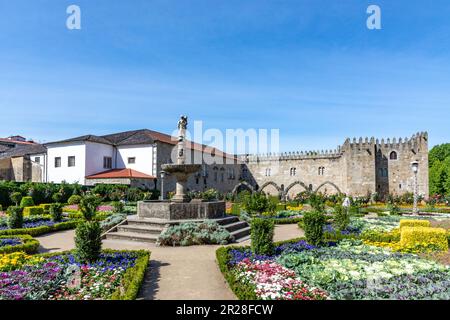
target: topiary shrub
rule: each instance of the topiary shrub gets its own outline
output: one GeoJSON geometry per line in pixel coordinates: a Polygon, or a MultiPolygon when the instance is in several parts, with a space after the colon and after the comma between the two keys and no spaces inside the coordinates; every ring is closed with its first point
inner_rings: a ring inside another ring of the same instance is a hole
{"type": "Polygon", "coordinates": [[[243,198],[243,206],[246,212],[250,214],[261,214],[264,212],[272,212],[275,210],[275,206],[269,200],[264,193],[260,192],[256,192],[252,194],[245,194],[243,198]]]}
{"type": "Polygon", "coordinates": [[[274,222],[270,219],[262,219],[258,218],[253,220],[252,219],[251,228],[251,248],[253,253],[258,254],[265,255],[269,255],[273,254],[274,250],[273,236],[274,234],[274,222]]]}
{"type": "Polygon", "coordinates": [[[79,204],[79,208],[85,219],[85,220],[89,221],[93,219],[95,216],[97,208],[100,204],[102,200],[98,197],[93,195],[88,195],[90,196],[86,196],[81,199],[79,204]]]}
{"type": "Polygon", "coordinates": [[[350,218],[347,209],[342,207],[341,205],[336,205],[334,208],[334,216],[333,223],[335,227],[338,231],[342,231],[346,229],[348,226],[350,222],[350,218]]]}
{"type": "Polygon", "coordinates": [[[116,213],[122,213],[124,210],[124,203],[121,201],[114,201],[112,204],[113,208],[113,212],[116,213]]]}
{"type": "Polygon", "coordinates": [[[24,197],[23,197],[20,202],[20,206],[21,208],[30,207],[35,205],[32,197],[28,196],[24,197]]]}
{"type": "Polygon", "coordinates": [[[30,206],[32,207],[27,207],[23,208],[23,215],[26,216],[39,215],[43,215],[44,213],[44,209],[40,206],[30,206]]]}
{"type": "Polygon", "coordinates": [[[402,248],[406,249],[422,251],[448,251],[448,243],[447,234],[446,230],[442,228],[420,227],[407,227],[403,226],[401,230],[400,244],[402,248]]]}
{"type": "Polygon", "coordinates": [[[63,205],[60,203],[55,203],[50,205],[49,214],[50,214],[53,221],[58,222],[62,220],[63,216],[63,205]]]}
{"type": "Polygon", "coordinates": [[[17,206],[19,206],[19,204],[22,198],[22,194],[19,192],[13,192],[12,194],[11,192],[10,198],[11,202],[15,204],[17,206]]]}
{"type": "Polygon", "coordinates": [[[321,212],[315,211],[310,212],[305,212],[303,219],[303,225],[306,239],[309,244],[314,245],[321,245],[323,241],[323,228],[326,221],[324,214],[321,212]]]}
{"type": "Polygon", "coordinates": [[[7,209],[8,216],[8,220],[7,223],[9,228],[12,229],[18,229],[22,228],[23,224],[23,212],[21,207],[16,206],[12,206],[7,209]]]}
{"type": "Polygon", "coordinates": [[[68,204],[71,205],[79,204],[82,198],[80,195],[74,195],[70,196],[68,200],[68,204]]]}
{"type": "Polygon", "coordinates": [[[64,197],[63,193],[59,192],[57,192],[52,195],[52,199],[55,203],[59,203],[62,202],[62,201],[64,197]]]}
{"type": "Polygon", "coordinates": [[[50,205],[52,204],[47,204],[47,203],[45,204],[40,204],[39,206],[43,208],[44,212],[44,214],[48,214],[50,209],[50,205]]]}
{"type": "Polygon", "coordinates": [[[402,219],[404,220],[400,220],[400,230],[404,227],[430,227],[431,225],[430,221],[426,220],[408,219],[402,219]]]}
{"type": "Polygon", "coordinates": [[[98,258],[100,256],[102,244],[101,234],[102,230],[98,221],[86,221],[79,224],[76,229],[75,236],[75,254],[78,260],[83,263],[90,262],[95,262],[98,258]]]}

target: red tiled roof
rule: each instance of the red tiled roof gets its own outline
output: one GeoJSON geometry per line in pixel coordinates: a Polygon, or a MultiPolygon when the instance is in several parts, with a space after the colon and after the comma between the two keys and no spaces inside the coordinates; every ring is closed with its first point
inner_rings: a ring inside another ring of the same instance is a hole
{"type": "Polygon", "coordinates": [[[114,169],[95,174],[94,175],[86,176],[87,179],[103,179],[126,178],[147,179],[156,179],[156,177],[131,169],[124,168],[126,169],[114,169]]]}
{"type": "Polygon", "coordinates": [[[36,144],[35,142],[29,141],[19,141],[13,140],[6,138],[0,138],[0,142],[3,142],[15,144],[32,145],[36,144]]]}

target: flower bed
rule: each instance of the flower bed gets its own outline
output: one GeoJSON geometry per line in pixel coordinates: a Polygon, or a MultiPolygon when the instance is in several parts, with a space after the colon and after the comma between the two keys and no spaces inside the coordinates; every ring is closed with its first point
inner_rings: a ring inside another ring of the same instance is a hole
{"type": "Polygon", "coordinates": [[[150,253],[146,251],[114,251],[108,250],[103,252],[97,262],[90,264],[82,264],[78,263],[71,252],[32,256],[27,256],[21,253],[0,256],[0,280],[0,299],[17,300],[84,300],[107,299],[135,299],[144,277],[148,265],[150,253]]]}
{"type": "Polygon", "coordinates": [[[5,235],[16,235],[27,234],[33,236],[37,236],[51,232],[72,229],[76,227],[80,220],[64,220],[61,222],[53,222],[49,217],[48,219],[35,221],[25,222],[23,228],[15,229],[10,229],[4,225],[0,227],[0,236],[5,235]]]}
{"type": "Polygon", "coordinates": [[[450,299],[450,268],[432,261],[420,258],[416,255],[397,253],[387,249],[365,245],[361,241],[345,240],[336,244],[332,243],[325,247],[316,247],[308,245],[305,241],[288,242],[283,244],[279,244],[273,256],[253,256],[248,248],[231,247],[218,249],[217,258],[221,270],[233,291],[241,299],[287,299],[296,295],[286,295],[285,285],[300,282],[299,288],[305,293],[302,298],[322,299],[326,297],[332,299],[450,299]],[[274,273],[265,273],[266,268],[272,268],[274,273]],[[278,291],[272,289],[275,284],[278,291]]]}
{"type": "Polygon", "coordinates": [[[29,235],[15,235],[11,236],[0,236],[0,254],[22,251],[29,254],[37,252],[39,245],[39,241],[33,238],[29,235]]]}

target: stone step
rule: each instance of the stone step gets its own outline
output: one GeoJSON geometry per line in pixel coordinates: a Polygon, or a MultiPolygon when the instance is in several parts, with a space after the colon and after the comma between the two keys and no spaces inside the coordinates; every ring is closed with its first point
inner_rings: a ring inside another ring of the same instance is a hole
{"type": "Polygon", "coordinates": [[[251,239],[250,235],[246,235],[246,236],[240,238],[235,241],[236,243],[240,243],[251,239]]]}
{"type": "Polygon", "coordinates": [[[141,242],[154,243],[157,241],[158,235],[154,235],[146,234],[131,232],[112,232],[106,234],[106,239],[118,240],[133,241],[141,242]]]}
{"type": "Polygon", "coordinates": [[[243,228],[248,227],[248,223],[244,221],[239,221],[228,224],[222,226],[229,232],[232,232],[243,228]]]}
{"type": "Polygon", "coordinates": [[[138,225],[140,224],[130,225],[124,224],[119,226],[118,226],[117,230],[120,232],[130,232],[135,233],[150,234],[154,234],[158,235],[162,232],[163,228],[163,227],[150,226],[146,225],[138,225]]]}
{"type": "Polygon", "coordinates": [[[135,217],[128,217],[127,220],[127,225],[134,226],[142,226],[160,228],[164,228],[167,223],[169,223],[165,220],[159,219],[142,219],[135,217]]]}
{"type": "Polygon", "coordinates": [[[228,216],[224,218],[214,219],[217,223],[221,225],[225,225],[233,223],[239,221],[239,218],[236,216],[228,216]]]}
{"type": "Polygon", "coordinates": [[[231,235],[234,236],[236,242],[240,241],[238,240],[244,237],[249,235],[250,233],[250,227],[246,227],[232,232],[231,231],[231,235]]]}

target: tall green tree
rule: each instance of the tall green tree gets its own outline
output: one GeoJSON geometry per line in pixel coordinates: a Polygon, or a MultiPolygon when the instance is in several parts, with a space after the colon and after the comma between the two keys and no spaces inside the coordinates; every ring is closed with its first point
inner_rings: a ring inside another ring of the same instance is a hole
{"type": "Polygon", "coordinates": [[[450,195],[450,143],[438,145],[432,148],[429,153],[429,185],[430,189],[429,191],[431,195],[435,194],[439,194],[450,195]]]}

